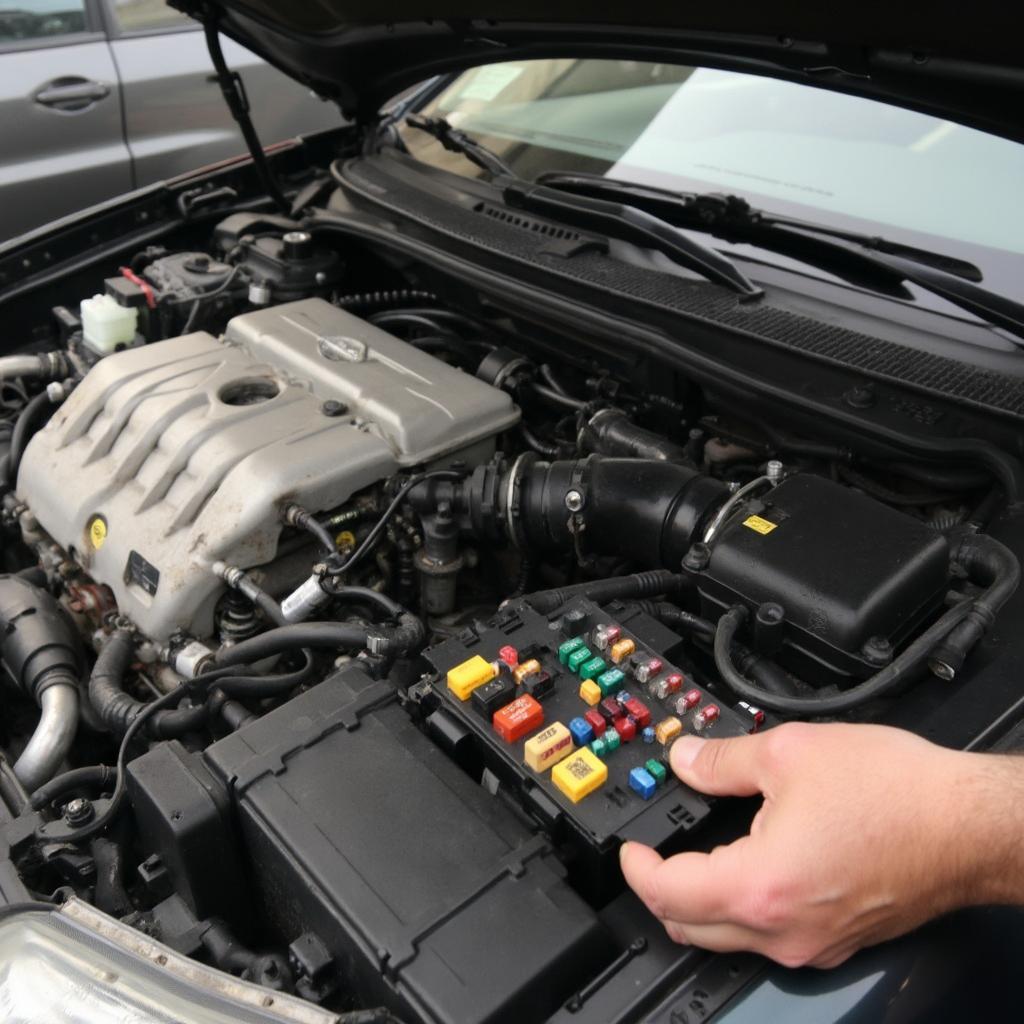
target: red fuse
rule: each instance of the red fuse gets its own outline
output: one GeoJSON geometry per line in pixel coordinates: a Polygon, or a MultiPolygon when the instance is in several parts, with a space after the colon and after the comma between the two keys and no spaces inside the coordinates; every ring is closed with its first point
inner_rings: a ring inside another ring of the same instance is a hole
{"type": "Polygon", "coordinates": [[[651,723],[651,714],[646,705],[641,702],[638,698],[632,697],[624,702],[624,708],[628,715],[632,717],[636,722],[637,726],[642,729],[651,723]]]}
{"type": "Polygon", "coordinates": [[[510,668],[515,668],[518,664],[518,651],[513,645],[505,645],[500,648],[498,654],[499,659],[503,662],[510,668]]]}
{"type": "Polygon", "coordinates": [[[620,716],[623,712],[619,703],[614,697],[607,697],[600,702],[599,707],[600,712],[605,718],[609,722],[620,716]]]}
{"type": "Polygon", "coordinates": [[[631,717],[619,717],[613,724],[616,731],[624,743],[630,742],[635,738],[637,730],[637,724],[631,717]]]}
{"type": "Polygon", "coordinates": [[[524,694],[494,713],[492,722],[495,732],[507,743],[514,742],[543,724],[544,719],[542,707],[538,701],[528,694],[524,694]]]}
{"type": "Polygon", "coordinates": [[[591,726],[596,737],[602,736],[606,729],[606,721],[603,715],[595,709],[591,708],[584,713],[583,717],[587,723],[591,726]]]}

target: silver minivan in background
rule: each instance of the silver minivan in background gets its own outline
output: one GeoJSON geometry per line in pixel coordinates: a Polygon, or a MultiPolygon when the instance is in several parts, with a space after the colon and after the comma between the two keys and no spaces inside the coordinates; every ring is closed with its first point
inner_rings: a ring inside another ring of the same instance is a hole
{"type": "MultiPolygon", "coordinates": [[[[6,238],[136,188],[245,152],[245,146],[222,97],[199,25],[159,0],[0,0],[0,238],[6,238]]],[[[339,111],[229,39],[222,43],[228,66],[241,73],[259,135],[265,145],[339,124],[339,111]]]]}

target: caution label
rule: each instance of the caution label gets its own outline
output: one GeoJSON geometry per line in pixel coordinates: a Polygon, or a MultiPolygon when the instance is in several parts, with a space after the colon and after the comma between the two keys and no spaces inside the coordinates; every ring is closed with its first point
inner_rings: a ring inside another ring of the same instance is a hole
{"type": "Polygon", "coordinates": [[[743,525],[763,535],[767,535],[777,528],[778,524],[772,522],[758,515],[752,515],[743,521],[743,525]]]}
{"type": "Polygon", "coordinates": [[[99,550],[103,545],[107,537],[107,525],[104,519],[100,516],[95,516],[90,522],[88,526],[88,535],[90,543],[95,550],[99,550]]]}

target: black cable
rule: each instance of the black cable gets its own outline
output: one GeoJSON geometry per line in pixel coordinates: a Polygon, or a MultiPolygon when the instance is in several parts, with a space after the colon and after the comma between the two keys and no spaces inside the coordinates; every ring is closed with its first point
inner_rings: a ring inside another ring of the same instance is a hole
{"type": "Polygon", "coordinates": [[[9,451],[2,464],[2,478],[4,483],[12,488],[16,485],[18,472],[23,455],[28,442],[41,425],[41,421],[49,411],[56,407],[44,390],[29,400],[18,416],[12,432],[9,451]]]}
{"type": "Polygon", "coordinates": [[[395,619],[399,618],[406,610],[402,605],[385,594],[371,588],[358,586],[340,586],[335,589],[328,586],[327,591],[333,599],[344,602],[348,601],[368,604],[372,605],[386,616],[395,619]]]}
{"type": "Polygon", "coordinates": [[[233,117],[239,126],[257,174],[267,194],[283,214],[289,215],[290,207],[282,191],[274,178],[265,154],[249,115],[249,103],[240,74],[228,68],[221,48],[217,24],[211,15],[203,23],[207,46],[223,96],[233,117]]]}
{"type": "Polygon", "coordinates": [[[409,492],[417,485],[429,479],[440,479],[461,480],[465,474],[454,470],[433,470],[413,475],[402,486],[366,537],[343,564],[328,564],[328,575],[339,576],[351,570],[376,544],[391,518],[396,514],[409,492]]]}
{"type": "Polygon", "coordinates": [[[315,673],[315,663],[309,649],[302,649],[305,664],[291,672],[268,675],[239,675],[222,677],[217,684],[217,689],[228,697],[248,699],[267,698],[282,696],[311,679],[315,673]]]}
{"type": "Polygon", "coordinates": [[[596,580],[535,592],[524,597],[528,604],[541,614],[548,614],[575,597],[585,597],[598,604],[613,600],[635,600],[655,597],[676,592],[684,587],[687,577],[665,570],[653,570],[645,572],[596,580]]]}
{"type": "Polygon", "coordinates": [[[101,792],[117,781],[116,767],[104,765],[93,765],[70,770],[56,777],[35,790],[32,794],[30,800],[31,807],[35,810],[41,810],[68,794],[79,789],[95,789],[101,792]]]}
{"type": "Polygon", "coordinates": [[[562,393],[542,383],[531,381],[524,386],[527,392],[552,404],[564,408],[576,411],[586,408],[587,402],[562,393]]]}
{"type": "Polygon", "coordinates": [[[734,606],[719,619],[714,641],[715,664],[725,684],[742,698],[770,710],[796,715],[815,717],[840,714],[854,709],[873,699],[887,695],[904,683],[914,671],[921,667],[940,641],[965,619],[975,602],[966,599],[949,610],[910,644],[889,664],[867,680],[847,690],[831,695],[801,697],[772,693],[754,684],[741,673],[733,661],[732,647],[736,634],[748,617],[747,609],[742,606],[734,606]]]}

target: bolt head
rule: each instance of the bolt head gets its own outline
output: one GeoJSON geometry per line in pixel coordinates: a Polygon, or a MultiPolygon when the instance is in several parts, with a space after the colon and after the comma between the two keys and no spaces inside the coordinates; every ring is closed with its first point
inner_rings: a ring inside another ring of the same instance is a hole
{"type": "Polygon", "coordinates": [[[704,570],[709,563],[711,554],[710,549],[707,545],[702,542],[697,542],[690,547],[683,559],[682,565],[685,569],[698,572],[704,570]]]}
{"type": "Polygon", "coordinates": [[[578,489],[571,489],[566,494],[564,499],[565,507],[571,512],[578,512],[584,507],[585,501],[583,494],[578,489]]]}
{"type": "Polygon", "coordinates": [[[321,406],[321,413],[326,416],[331,417],[342,415],[347,412],[347,406],[343,402],[335,400],[325,400],[321,406]]]}
{"type": "Polygon", "coordinates": [[[65,805],[64,812],[64,818],[67,823],[73,826],[82,825],[91,819],[93,815],[93,807],[91,802],[84,798],[74,798],[65,805]]]}

